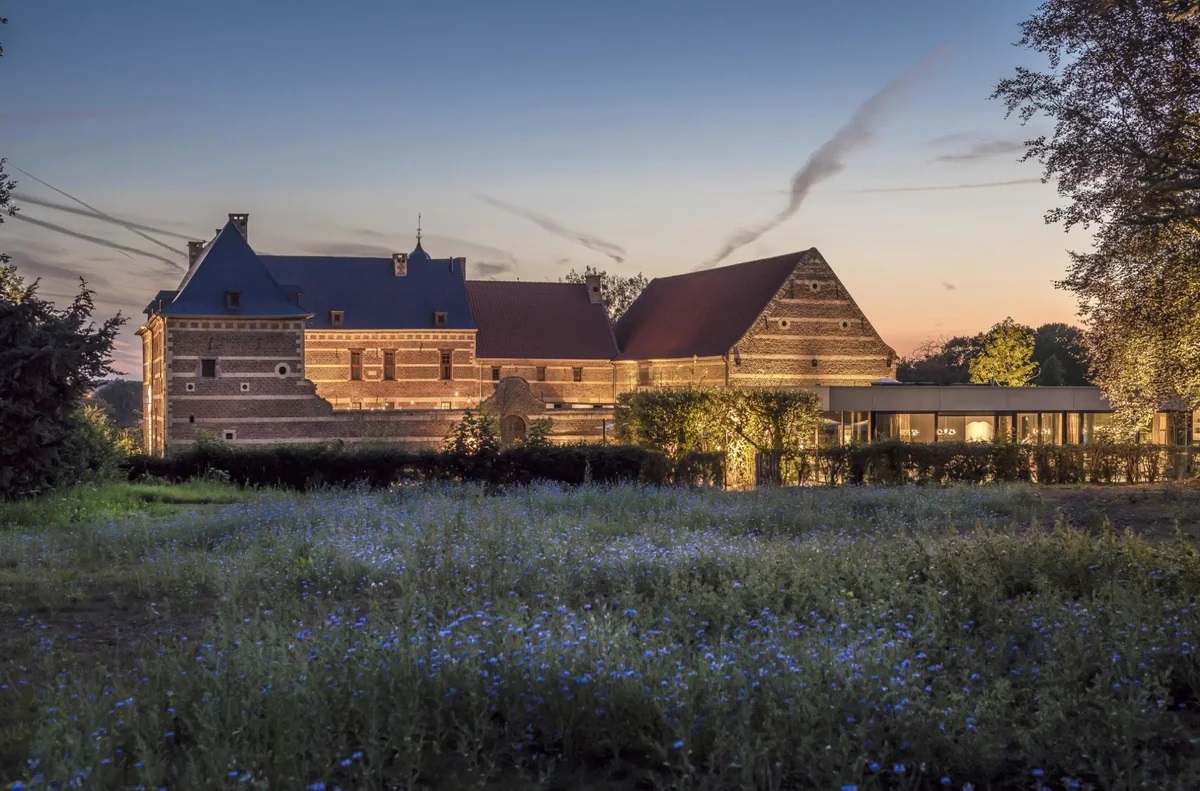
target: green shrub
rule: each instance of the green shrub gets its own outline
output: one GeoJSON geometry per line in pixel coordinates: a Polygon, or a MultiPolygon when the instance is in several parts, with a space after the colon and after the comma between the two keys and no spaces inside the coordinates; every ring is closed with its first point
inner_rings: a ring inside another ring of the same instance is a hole
{"type": "Polygon", "coordinates": [[[1169,471],[1187,470],[1186,449],[1144,444],[1028,445],[1012,442],[986,443],[947,442],[925,444],[887,440],[869,444],[827,447],[798,451],[805,469],[815,471],[820,481],[833,485],[846,483],[892,485],[908,483],[929,484],[1011,482],[1035,482],[1043,484],[1114,483],[1153,483],[1163,480],[1169,471]]]}

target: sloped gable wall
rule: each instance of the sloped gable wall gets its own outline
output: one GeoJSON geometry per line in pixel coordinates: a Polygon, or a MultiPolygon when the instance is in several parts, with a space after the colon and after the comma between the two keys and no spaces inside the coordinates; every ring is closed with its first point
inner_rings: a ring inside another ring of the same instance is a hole
{"type": "Polygon", "coordinates": [[[878,334],[824,258],[814,250],[806,253],[780,291],[774,296],[751,328],[731,351],[730,385],[736,387],[797,387],[868,384],[881,378],[895,376],[896,354],[878,334]]]}

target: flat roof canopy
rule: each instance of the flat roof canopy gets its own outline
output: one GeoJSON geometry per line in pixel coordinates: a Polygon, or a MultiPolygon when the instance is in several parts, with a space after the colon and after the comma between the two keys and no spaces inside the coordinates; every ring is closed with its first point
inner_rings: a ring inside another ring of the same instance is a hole
{"type": "Polygon", "coordinates": [[[1006,412],[1111,412],[1111,407],[1096,387],[1023,387],[973,386],[877,385],[857,387],[817,387],[825,411],[914,412],[954,412],[966,414],[1006,412]]]}

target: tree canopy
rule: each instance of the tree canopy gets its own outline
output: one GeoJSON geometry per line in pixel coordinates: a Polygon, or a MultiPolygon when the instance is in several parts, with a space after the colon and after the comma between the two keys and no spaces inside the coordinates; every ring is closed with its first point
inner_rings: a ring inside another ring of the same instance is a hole
{"type": "Polygon", "coordinates": [[[1034,333],[1027,327],[1019,325],[1010,318],[993,326],[980,340],[979,350],[969,363],[970,382],[979,384],[994,383],[1006,386],[1022,387],[1031,384],[1037,375],[1040,366],[1033,361],[1034,333]]]}
{"type": "Polygon", "coordinates": [[[611,324],[615,324],[650,282],[640,273],[633,276],[625,276],[613,275],[589,265],[582,273],[572,269],[565,277],[566,282],[583,284],[588,276],[600,276],[601,297],[611,324]]]}
{"type": "MultiPolygon", "coordinates": [[[[1089,385],[1089,360],[1082,333],[1078,328],[1062,323],[1048,323],[1035,329],[1009,321],[1012,328],[1033,337],[1033,346],[1030,360],[1041,372],[1036,378],[1023,384],[1081,386],[1089,385]]],[[[1002,322],[987,333],[926,341],[913,354],[900,360],[897,376],[901,381],[943,385],[967,384],[973,381],[971,373],[972,362],[983,354],[988,343],[988,336],[1006,323],[1002,322]]]]}
{"type": "Polygon", "coordinates": [[[1200,143],[1200,3],[1191,0],[1048,0],[1022,26],[1021,45],[1048,57],[1049,70],[1018,69],[1014,77],[999,82],[994,95],[1025,122],[1042,116],[1054,122],[1054,132],[1028,141],[1026,157],[1042,162],[1046,179],[1055,179],[1064,204],[1047,212],[1046,221],[1096,227],[1092,251],[1072,253],[1066,277],[1058,284],[1077,295],[1093,377],[1117,412],[1117,428],[1128,434],[1147,427],[1155,411],[1164,407],[1190,409],[1200,402],[1200,313],[1195,308],[1200,289],[1200,143]]]}
{"type": "MultiPolygon", "coordinates": [[[[87,409],[84,400],[99,379],[111,373],[111,353],[115,337],[124,320],[119,315],[96,327],[91,318],[94,308],[92,293],[81,279],[79,293],[68,307],[61,310],[39,297],[37,281],[27,284],[4,254],[0,253],[0,498],[36,493],[78,479],[92,467],[105,435],[97,429],[100,419],[96,409],[87,409]]],[[[0,158],[0,223],[17,212],[11,196],[15,183],[4,174],[0,158]]]]}
{"type": "Polygon", "coordinates": [[[1067,203],[1048,212],[1047,219],[1067,226],[1111,223],[1150,226],[1180,221],[1200,223],[1200,50],[1200,15],[1175,13],[1163,0],[1048,0],[1021,27],[1020,45],[1046,56],[1050,67],[1046,72],[1020,67],[1014,77],[1000,81],[993,95],[1024,122],[1043,116],[1055,121],[1054,133],[1028,140],[1026,157],[1043,163],[1045,179],[1054,180],[1067,203]]]}

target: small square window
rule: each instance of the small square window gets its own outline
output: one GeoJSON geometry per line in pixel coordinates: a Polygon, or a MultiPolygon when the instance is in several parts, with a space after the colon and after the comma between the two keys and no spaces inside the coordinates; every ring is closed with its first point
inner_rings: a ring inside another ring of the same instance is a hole
{"type": "Polygon", "coordinates": [[[440,408],[444,410],[451,410],[451,402],[445,401],[440,403],[440,408]]]}
{"type": "Polygon", "coordinates": [[[540,382],[546,381],[546,366],[536,366],[536,380],[540,382]]]}
{"type": "Polygon", "coordinates": [[[200,361],[201,373],[201,377],[206,378],[216,378],[216,358],[207,358],[200,361]]]}
{"type": "Polygon", "coordinates": [[[230,310],[237,310],[241,308],[241,293],[237,291],[226,291],[225,294],[226,307],[230,310]]]}
{"type": "Polygon", "coordinates": [[[492,381],[499,381],[501,377],[501,366],[493,366],[491,369],[491,377],[492,381]]]}
{"type": "Polygon", "coordinates": [[[573,382],[581,382],[583,377],[583,368],[579,367],[572,368],[573,382]]]}
{"type": "Polygon", "coordinates": [[[330,310],[330,324],[335,327],[340,327],[344,325],[344,311],[338,310],[330,310]]]}
{"type": "Polygon", "coordinates": [[[195,422],[195,416],[193,415],[189,415],[189,424],[194,424],[195,422]]]}
{"type": "Polygon", "coordinates": [[[395,407],[395,403],[392,401],[385,401],[383,404],[383,408],[386,410],[393,410],[395,407]]]}
{"type": "Polygon", "coordinates": [[[223,431],[223,436],[224,440],[228,441],[232,441],[236,440],[237,435],[235,430],[227,430],[229,429],[223,431]]]}
{"type": "Polygon", "coordinates": [[[351,401],[350,408],[354,410],[362,410],[362,401],[351,401]]]}
{"type": "Polygon", "coordinates": [[[446,312],[434,312],[434,325],[437,327],[443,327],[447,326],[448,316],[446,312]]]}

